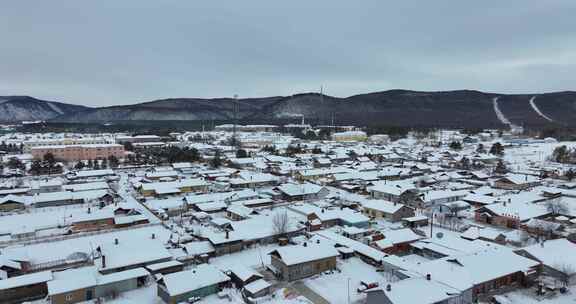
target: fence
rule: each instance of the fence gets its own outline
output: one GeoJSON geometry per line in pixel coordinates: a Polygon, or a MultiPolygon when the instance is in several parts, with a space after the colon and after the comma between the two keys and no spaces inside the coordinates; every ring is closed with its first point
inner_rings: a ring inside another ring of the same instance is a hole
{"type": "Polygon", "coordinates": [[[50,236],[23,238],[15,240],[4,241],[0,241],[0,248],[9,246],[14,245],[29,245],[43,243],[53,242],[84,237],[89,236],[104,234],[135,229],[153,226],[160,225],[160,223],[148,223],[139,225],[121,228],[106,229],[102,230],[98,230],[67,235],[50,236]]]}

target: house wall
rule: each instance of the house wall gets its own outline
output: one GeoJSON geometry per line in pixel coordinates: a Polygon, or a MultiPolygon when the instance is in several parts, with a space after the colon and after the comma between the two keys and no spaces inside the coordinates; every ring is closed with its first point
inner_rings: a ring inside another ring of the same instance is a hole
{"type": "Polygon", "coordinates": [[[89,300],[91,300],[87,298],[89,291],[94,291],[93,287],[85,289],[80,289],[65,293],[53,295],[51,297],[51,304],[67,304],[76,303],[89,300]]]}
{"type": "Polygon", "coordinates": [[[189,298],[194,297],[205,297],[219,292],[220,288],[218,284],[215,284],[187,292],[179,295],[175,295],[171,296],[164,290],[163,286],[158,285],[158,295],[165,303],[169,304],[186,303],[189,298]]]}
{"type": "Polygon", "coordinates": [[[240,251],[243,249],[243,243],[240,241],[236,242],[228,243],[226,244],[214,245],[215,251],[215,255],[218,256],[226,254],[228,254],[240,251]]]}
{"type": "Polygon", "coordinates": [[[500,294],[511,290],[519,286],[526,285],[529,283],[527,279],[522,272],[517,272],[496,279],[481,283],[476,285],[472,288],[472,292],[473,300],[479,300],[485,299],[493,295],[500,294]]]}
{"type": "Polygon", "coordinates": [[[104,285],[100,285],[95,288],[95,297],[105,297],[109,296],[118,295],[121,293],[132,290],[138,288],[137,278],[132,278],[134,279],[130,279],[122,281],[104,285]]]}
{"type": "Polygon", "coordinates": [[[89,231],[102,229],[113,228],[114,226],[114,219],[112,218],[108,218],[106,219],[102,219],[90,221],[86,221],[75,223],[73,225],[73,230],[78,231],[89,231]]]}
{"type": "Polygon", "coordinates": [[[327,258],[288,266],[284,264],[282,260],[272,255],[271,257],[272,265],[281,272],[281,275],[284,280],[291,281],[302,279],[325,271],[336,268],[336,257],[327,258]]]}
{"type": "Polygon", "coordinates": [[[29,301],[44,298],[48,292],[46,283],[41,283],[32,285],[15,288],[0,290],[0,299],[2,299],[2,303],[8,304],[12,304],[21,303],[25,301],[29,301]]]}
{"type": "Polygon", "coordinates": [[[395,222],[399,221],[404,218],[411,217],[415,215],[413,209],[406,207],[407,208],[403,208],[399,209],[396,213],[386,213],[379,210],[368,208],[365,209],[365,213],[369,216],[373,217],[376,219],[385,219],[389,221],[395,222]]]}
{"type": "Polygon", "coordinates": [[[124,158],[124,147],[121,145],[105,145],[101,146],[96,146],[92,147],[86,146],[77,146],[55,147],[45,147],[33,148],[31,152],[34,159],[42,159],[46,153],[52,153],[57,160],[71,161],[98,159],[104,159],[113,156],[120,158],[124,158]]]}
{"type": "Polygon", "coordinates": [[[19,203],[15,202],[7,202],[3,204],[0,204],[0,212],[7,212],[17,210],[21,210],[25,209],[25,208],[24,204],[19,203]]]}
{"type": "Polygon", "coordinates": [[[78,204],[82,204],[84,201],[81,199],[77,199],[75,200],[63,200],[53,201],[34,203],[35,207],[39,208],[46,207],[53,207],[69,205],[78,204]]]}

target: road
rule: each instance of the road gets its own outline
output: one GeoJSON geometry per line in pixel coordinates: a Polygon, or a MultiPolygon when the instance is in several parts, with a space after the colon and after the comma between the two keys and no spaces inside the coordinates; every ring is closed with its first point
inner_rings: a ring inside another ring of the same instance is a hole
{"type": "Polygon", "coordinates": [[[118,183],[118,194],[122,197],[125,202],[132,206],[139,211],[148,218],[150,223],[162,223],[161,219],[155,214],[146,206],[135,199],[130,190],[130,183],[126,174],[122,174],[118,183]]]}

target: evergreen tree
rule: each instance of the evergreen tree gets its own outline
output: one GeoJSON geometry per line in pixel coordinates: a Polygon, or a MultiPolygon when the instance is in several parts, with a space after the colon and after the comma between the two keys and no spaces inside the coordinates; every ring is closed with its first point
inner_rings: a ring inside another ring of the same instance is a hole
{"type": "Polygon", "coordinates": [[[31,165],[30,169],[30,173],[33,175],[39,175],[43,171],[43,167],[40,161],[39,160],[35,160],[31,165]]]}
{"type": "Polygon", "coordinates": [[[498,141],[491,146],[489,153],[495,155],[500,156],[504,155],[504,147],[498,141]]]}
{"type": "Polygon", "coordinates": [[[460,142],[456,141],[452,141],[449,145],[449,148],[453,150],[461,150],[462,148],[462,144],[460,142]]]}
{"type": "Polygon", "coordinates": [[[576,176],[576,172],[572,169],[568,169],[570,170],[566,171],[564,175],[568,181],[572,181],[576,176]]]}
{"type": "Polygon", "coordinates": [[[19,169],[23,170],[25,169],[25,165],[24,164],[20,159],[13,157],[9,159],[7,164],[8,168],[13,169],[19,169]]]}
{"type": "Polygon", "coordinates": [[[110,168],[116,169],[119,165],[119,160],[114,155],[110,155],[108,158],[108,161],[110,168]]]}
{"type": "Polygon", "coordinates": [[[503,161],[501,160],[499,160],[494,171],[499,174],[504,174],[508,172],[507,168],[503,161]]]}
{"type": "Polygon", "coordinates": [[[476,150],[477,153],[482,153],[480,154],[486,153],[486,150],[483,144],[481,143],[479,143],[476,150]]]}
{"type": "Polygon", "coordinates": [[[246,150],[242,149],[238,149],[236,152],[236,158],[247,158],[248,156],[248,152],[247,154],[246,150]]]}
{"type": "Polygon", "coordinates": [[[222,162],[221,158],[221,154],[220,150],[216,150],[215,153],[214,157],[211,159],[210,164],[213,168],[218,168],[221,166],[222,162]]]}
{"type": "Polygon", "coordinates": [[[82,170],[85,166],[84,162],[83,161],[79,161],[75,164],[74,168],[78,170],[82,170]]]}

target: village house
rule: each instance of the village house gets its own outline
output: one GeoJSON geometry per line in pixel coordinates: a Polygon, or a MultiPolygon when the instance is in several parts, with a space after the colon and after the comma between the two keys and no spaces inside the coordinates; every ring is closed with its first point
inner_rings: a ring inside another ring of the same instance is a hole
{"type": "Polygon", "coordinates": [[[271,257],[271,265],[269,266],[280,279],[287,281],[293,281],[301,279],[329,270],[336,268],[336,258],[339,254],[337,250],[333,247],[321,244],[305,243],[302,245],[295,245],[279,248],[269,253],[271,257]]]}
{"type": "Polygon", "coordinates": [[[218,293],[221,289],[229,284],[230,278],[215,267],[209,264],[201,264],[191,269],[184,271],[172,273],[162,276],[157,282],[157,293],[164,303],[171,304],[175,304],[185,302],[195,297],[200,298],[205,297],[209,295],[218,293]]]}
{"type": "Polygon", "coordinates": [[[302,184],[284,184],[274,188],[282,193],[282,198],[288,201],[296,201],[317,200],[322,198],[326,196],[329,191],[325,187],[319,186],[315,184],[309,183],[302,184]]]}
{"type": "Polygon", "coordinates": [[[146,183],[142,183],[139,188],[139,192],[145,197],[166,197],[166,196],[184,193],[197,192],[203,193],[207,191],[208,187],[208,183],[202,179],[182,179],[177,181],[163,182],[146,183]]]}
{"type": "Polygon", "coordinates": [[[379,287],[366,291],[366,304],[406,304],[410,303],[427,304],[443,304],[466,303],[461,294],[458,290],[454,288],[431,279],[429,275],[424,278],[412,278],[398,281],[394,283],[388,284],[384,287],[379,287]]]}
{"type": "Polygon", "coordinates": [[[0,212],[9,212],[14,211],[23,210],[25,209],[27,205],[27,201],[25,197],[24,196],[8,195],[3,197],[0,200],[0,212]]]}
{"type": "Polygon", "coordinates": [[[541,184],[541,180],[537,177],[526,175],[510,174],[494,181],[494,187],[496,188],[510,190],[523,190],[534,187],[541,184]]]}
{"type": "Polygon", "coordinates": [[[414,197],[417,197],[417,192],[415,187],[411,185],[405,183],[401,184],[390,184],[379,182],[373,185],[368,187],[367,189],[373,199],[379,199],[394,202],[407,202],[412,201],[414,197]]]}
{"type": "Polygon", "coordinates": [[[48,295],[48,290],[47,283],[53,279],[52,272],[50,271],[43,271],[45,272],[40,272],[22,275],[11,278],[0,279],[0,299],[2,299],[2,303],[11,304],[15,304],[41,299],[48,295]]]}
{"type": "Polygon", "coordinates": [[[392,222],[396,222],[401,220],[405,218],[411,217],[415,215],[413,208],[402,204],[383,200],[367,200],[362,202],[364,214],[374,219],[385,219],[392,222]]]}
{"type": "Polygon", "coordinates": [[[545,205],[528,202],[521,200],[515,200],[513,201],[508,201],[487,205],[479,208],[475,210],[475,220],[480,223],[510,228],[518,229],[522,223],[534,218],[543,218],[549,215],[550,212],[545,205]]]}
{"type": "Polygon", "coordinates": [[[411,250],[410,244],[426,237],[420,234],[409,228],[404,228],[402,229],[385,231],[381,233],[384,238],[373,243],[374,247],[388,254],[404,254],[411,250]]]}
{"type": "Polygon", "coordinates": [[[501,247],[494,248],[473,253],[447,257],[420,264],[412,270],[424,276],[429,275],[435,280],[458,290],[469,303],[481,299],[485,299],[492,295],[518,288],[533,285],[538,276],[540,263],[516,254],[507,248],[501,247]]]}
{"type": "Polygon", "coordinates": [[[520,255],[532,259],[542,264],[542,275],[549,276],[559,281],[560,285],[565,287],[576,285],[576,257],[573,253],[576,249],[576,244],[573,243],[565,239],[547,240],[546,241],[516,250],[515,252],[520,255]]]}

